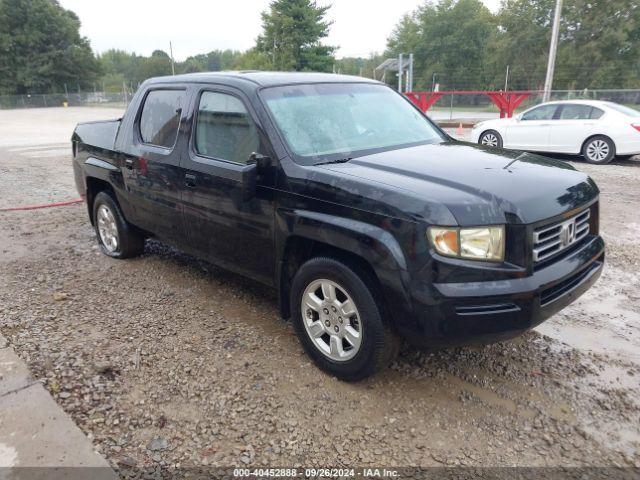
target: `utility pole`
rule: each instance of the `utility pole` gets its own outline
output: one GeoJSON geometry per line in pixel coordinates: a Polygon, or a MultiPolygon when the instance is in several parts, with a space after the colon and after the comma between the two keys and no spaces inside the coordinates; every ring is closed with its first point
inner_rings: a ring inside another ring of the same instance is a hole
{"type": "Polygon", "coordinates": [[[543,102],[549,101],[552,87],[554,72],[558,40],[559,32],[559,27],[562,5],[562,0],[556,0],[556,3],[551,38],[548,62],[547,70],[544,88],[543,102]]]}
{"type": "Polygon", "coordinates": [[[399,54],[398,73],[398,90],[401,94],[402,93],[402,89],[403,71],[403,54],[401,53],[399,54]]]}
{"type": "Polygon", "coordinates": [[[504,91],[507,92],[508,90],[508,89],[509,71],[510,67],[508,64],[506,70],[505,82],[504,91]]]}
{"type": "Polygon", "coordinates": [[[408,86],[407,90],[411,92],[413,91],[413,75],[414,57],[413,53],[409,53],[409,63],[408,82],[408,86]]]}
{"type": "Polygon", "coordinates": [[[172,43],[170,40],[170,51],[171,61],[172,75],[175,75],[175,70],[173,52],[172,47],[172,43]]]}

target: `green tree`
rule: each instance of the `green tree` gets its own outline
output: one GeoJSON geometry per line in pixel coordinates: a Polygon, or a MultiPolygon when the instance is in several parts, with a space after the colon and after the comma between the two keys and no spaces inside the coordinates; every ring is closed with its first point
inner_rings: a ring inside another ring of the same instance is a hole
{"type": "Polygon", "coordinates": [[[388,40],[387,56],[395,57],[400,53],[414,53],[414,71],[415,89],[430,88],[435,75],[435,80],[442,88],[453,89],[465,89],[487,83],[491,73],[487,68],[487,52],[496,32],[496,24],[493,14],[478,0],[444,0],[439,3],[426,3],[414,13],[403,17],[388,40]]]}
{"type": "Polygon", "coordinates": [[[569,89],[596,88],[640,88],[640,3],[636,0],[573,0],[565,5],[553,88],[569,89]]]}
{"type": "Polygon", "coordinates": [[[94,56],[87,39],[79,35],[80,21],[74,13],[61,7],[57,0],[0,0],[0,93],[9,94],[62,92],[66,83],[69,89],[85,89],[90,88],[99,75],[99,66],[94,56]]]}
{"type": "Polygon", "coordinates": [[[251,53],[251,58],[262,63],[266,57],[272,69],[287,71],[291,70],[300,71],[332,71],[335,47],[323,45],[320,40],[327,37],[331,23],[324,19],[329,8],[318,6],[314,0],[274,0],[266,11],[262,13],[263,33],[257,39],[256,51],[251,53]]]}

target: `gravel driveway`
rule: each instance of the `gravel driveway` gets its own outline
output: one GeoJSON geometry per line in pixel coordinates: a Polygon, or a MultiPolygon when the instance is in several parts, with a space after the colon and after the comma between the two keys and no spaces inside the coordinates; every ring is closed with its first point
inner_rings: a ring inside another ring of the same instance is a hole
{"type": "MultiPolygon", "coordinates": [[[[535,330],[512,341],[477,349],[466,348],[427,353],[404,346],[397,362],[385,372],[358,384],[342,383],[316,369],[302,351],[290,325],[279,318],[274,292],[155,242],[148,242],[144,257],[122,262],[100,254],[83,204],[50,209],[0,213],[0,329],[33,372],[114,466],[386,466],[640,466],[640,252],[640,161],[596,167],[571,158],[574,166],[591,174],[602,190],[601,226],[607,245],[607,268],[596,286],[577,302],[535,330]]],[[[0,111],[0,188],[5,207],[76,198],[64,138],[29,143],[13,125],[14,144],[2,133],[4,112],[0,111]]],[[[53,120],[69,126],[79,117],[95,118],[102,112],[79,108],[69,120],[64,110],[27,112],[29,125],[39,120],[42,130],[53,120]]]]}

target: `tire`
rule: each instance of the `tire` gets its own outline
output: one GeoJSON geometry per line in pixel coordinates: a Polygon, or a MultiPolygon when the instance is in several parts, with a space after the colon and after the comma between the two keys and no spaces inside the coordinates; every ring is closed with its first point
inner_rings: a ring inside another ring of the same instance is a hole
{"type": "Polygon", "coordinates": [[[99,245],[104,254],[114,258],[122,259],[134,257],[143,253],[144,249],[144,237],[134,229],[134,227],[127,223],[117,203],[109,193],[102,191],[96,195],[93,206],[93,212],[94,226],[99,245]]]}
{"type": "Polygon", "coordinates": [[[584,144],[582,150],[582,154],[588,163],[601,165],[609,163],[615,156],[615,145],[611,139],[603,135],[598,135],[588,139],[584,144]]]}
{"type": "Polygon", "coordinates": [[[293,325],[305,351],[321,369],[345,381],[357,381],[365,378],[387,366],[397,355],[399,344],[398,336],[383,324],[381,300],[376,289],[366,275],[360,275],[357,270],[333,258],[319,257],[308,261],[301,266],[293,279],[290,299],[293,325]],[[329,297],[323,294],[328,291],[329,297]],[[307,307],[313,303],[313,308],[307,307]]]}
{"type": "Polygon", "coordinates": [[[501,136],[497,131],[493,130],[487,130],[480,135],[478,142],[481,145],[497,148],[503,148],[503,140],[501,136]]]}

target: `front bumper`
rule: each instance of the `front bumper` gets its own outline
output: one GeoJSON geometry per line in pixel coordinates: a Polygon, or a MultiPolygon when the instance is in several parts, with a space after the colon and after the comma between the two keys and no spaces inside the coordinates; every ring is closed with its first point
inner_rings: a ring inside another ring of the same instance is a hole
{"type": "Polygon", "coordinates": [[[577,249],[550,265],[540,269],[527,277],[484,282],[452,283],[433,284],[430,288],[419,291],[413,297],[415,321],[411,327],[406,324],[398,330],[413,344],[424,347],[432,347],[491,343],[513,337],[539,324],[571,303],[591,287],[600,276],[604,263],[604,242],[600,236],[592,236],[577,249]]]}

